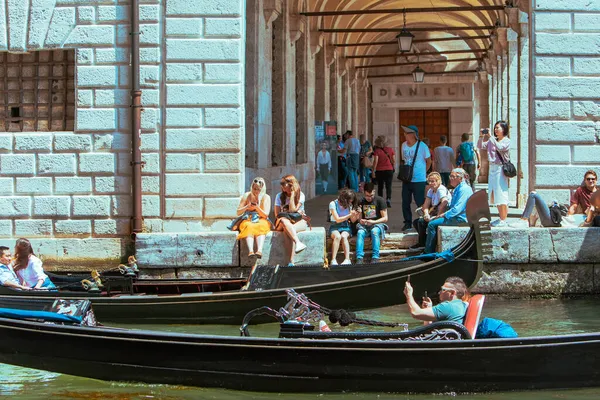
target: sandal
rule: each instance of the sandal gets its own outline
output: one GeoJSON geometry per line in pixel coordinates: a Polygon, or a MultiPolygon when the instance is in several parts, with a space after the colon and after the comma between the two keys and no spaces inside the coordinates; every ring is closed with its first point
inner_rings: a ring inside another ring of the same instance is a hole
{"type": "Polygon", "coordinates": [[[255,253],[255,256],[259,259],[263,258],[262,257],[262,252],[258,251],[255,253]]]}
{"type": "Polygon", "coordinates": [[[248,257],[255,257],[256,254],[253,252],[249,252],[248,255],[248,257]]]}

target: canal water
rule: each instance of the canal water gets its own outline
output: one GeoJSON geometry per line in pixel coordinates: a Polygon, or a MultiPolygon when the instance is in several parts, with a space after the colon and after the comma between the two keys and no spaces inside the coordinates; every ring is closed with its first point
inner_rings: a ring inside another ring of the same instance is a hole
{"type": "MultiPolygon", "coordinates": [[[[142,399],[220,399],[227,400],[250,399],[270,400],[277,399],[341,399],[360,400],[364,399],[435,400],[458,397],[468,400],[540,400],[544,399],[597,400],[600,396],[600,388],[570,390],[474,394],[457,395],[450,393],[419,395],[376,393],[297,394],[257,393],[215,389],[209,389],[163,385],[154,385],[106,382],[0,364],[0,396],[24,399],[142,399]]],[[[592,298],[561,300],[509,300],[488,297],[482,316],[496,318],[509,322],[521,336],[529,336],[593,332],[600,331],[600,298],[592,298]]],[[[191,326],[176,325],[164,326],[132,326],[125,327],[145,328],[177,332],[200,333],[224,335],[239,335],[238,327],[217,325],[191,326]]],[[[417,327],[417,322],[412,322],[405,305],[367,311],[362,316],[383,321],[408,322],[417,327]]],[[[252,336],[277,336],[278,324],[266,324],[250,328],[252,336]]],[[[90,349],[90,351],[101,351],[101,349],[90,349]]]]}

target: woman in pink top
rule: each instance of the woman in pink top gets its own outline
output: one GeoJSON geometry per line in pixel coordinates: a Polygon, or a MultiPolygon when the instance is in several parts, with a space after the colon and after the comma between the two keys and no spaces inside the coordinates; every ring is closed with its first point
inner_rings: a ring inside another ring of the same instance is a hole
{"type": "Polygon", "coordinates": [[[488,132],[483,134],[479,139],[478,144],[478,149],[487,150],[489,163],[488,184],[488,193],[490,205],[496,205],[498,209],[499,219],[492,222],[490,226],[503,227],[507,226],[506,220],[508,213],[508,196],[509,178],[505,176],[502,170],[502,166],[503,162],[510,161],[509,149],[510,151],[509,127],[505,121],[498,121],[494,127],[494,134],[492,137],[488,132]]]}
{"type": "Polygon", "coordinates": [[[373,168],[372,177],[377,181],[378,196],[383,197],[383,188],[385,183],[386,193],[386,199],[387,207],[391,209],[392,181],[395,167],[395,154],[393,149],[387,146],[387,138],[382,135],[375,138],[373,156],[373,168]]]}

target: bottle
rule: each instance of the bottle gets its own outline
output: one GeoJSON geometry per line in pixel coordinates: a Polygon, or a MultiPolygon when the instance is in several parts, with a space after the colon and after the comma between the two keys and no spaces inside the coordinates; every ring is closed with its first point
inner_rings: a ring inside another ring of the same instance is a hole
{"type": "Polygon", "coordinates": [[[331,332],[331,330],[327,324],[324,320],[320,320],[319,325],[319,330],[322,332],[331,332]]]}

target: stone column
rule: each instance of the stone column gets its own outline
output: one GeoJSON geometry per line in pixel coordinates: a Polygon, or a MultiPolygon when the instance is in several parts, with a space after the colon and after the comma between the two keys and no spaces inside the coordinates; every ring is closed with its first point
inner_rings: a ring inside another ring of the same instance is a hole
{"type": "Polygon", "coordinates": [[[306,35],[302,34],[295,43],[295,64],[296,68],[295,81],[295,118],[296,122],[295,127],[296,144],[295,155],[295,159],[291,163],[300,164],[304,164],[307,160],[307,142],[308,136],[307,113],[308,82],[307,75],[307,53],[306,49],[307,45],[306,35]]]}
{"type": "Polygon", "coordinates": [[[337,119],[337,95],[336,62],[336,54],[334,46],[326,46],[325,49],[326,50],[325,54],[326,74],[328,77],[328,82],[326,90],[328,93],[327,97],[328,101],[326,110],[325,111],[325,120],[334,121],[337,119]]]}
{"type": "Polygon", "coordinates": [[[367,80],[363,77],[359,77],[356,81],[356,92],[354,105],[355,112],[354,112],[356,124],[355,126],[356,132],[357,137],[363,134],[368,134],[367,123],[367,109],[368,105],[367,96],[367,80]]]}
{"type": "Polygon", "coordinates": [[[286,39],[287,23],[285,13],[286,13],[284,3],[281,7],[282,15],[272,23],[272,87],[271,104],[272,128],[272,143],[271,166],[284,166],[286,162],[286,142],[287,138],[286,131],[286,114],[285,110],[286,98],[286,39]]]}
{"type": "Polygon", "coordinates": [[[337,104],[338,128],[341,134],[343,134],[347,128],[347,87],[348,83],[347,78],[347,72],[345,69],[345,59],[339,56],[336,61],[337,61],[337,104]]]}
{"type": "Polygon", "coordinates": [[[297,100],[296,93],[298,72],[303,73],[302,67],[299,72],[297,68],[296,58],[305,56],[301,49],[301,54],[297,54],[297,47],[300,46],[302,50],[305,43],[304,33],[305,25],[305,18],[297,15],[291,15],[292,11],[289,5],[286,5],[286,14],[288,22],[288,41],[286,45],[286,55],[285,74],[286,78],[285,103],[287,148],[285,161],[287,165],[293,165],[297,163],[296,159],[297,139],[298,130],[297,123],[297,100]]]}
{"type": "Polygon", "coordinates": [[[329,102],[329,76],[325,54],[325,49],[320,46],[319,47],[316,52],[315,59],[315,90],[314,113],[316,121],[325,121],[329,102]]]}
{"type": "Polygon", "coordinates": [[[248,8],[247,19],[246,44],[246,155],[246,168],[266,168],[271,166],[272,142],[272,114],[260,110],[270,110],[272,101],[273,39],[273,21],[281,15],[281,0],[263,0],[262,4],[248,8]]]}
{"type": "MultiPolygon", "coordinates": [[[[475,144],[478,141],[480,134],[479,132],[481,128],[490,127],[490,100],[491,92],[488,72],[484,70],[478,73],[479,77],[479,81],[476,85],[478,96],[476,96],[476,105],[477,109],[474,116],[473,123],[473,140],[475,144]]],[[[479,151],[481,163],[479,171],[478,182],[485,183],[488,181],[488,175],[489,165],[487,156],[487,152],[479,151]]]]}
{"type": "MultiPolygon", "coordinates": [[[[533,173],[535,166],[534,160],[529,157],[535,153],[530,151],[530,147],[535,142],[530,135],[530,107],[529,84],[530,76],[529,31],[528,14],[519,10],[518,17],[519,32],[518,43],[518,58],[519,62],[518,81],[519,90],[518,103],[519,103],[518,110],[519,139],[520,165],[517,166],[520,172],[519,191],[523,201],[526,199],[528,192],[534,188],[533,181],[533,173]]],[[[518,202],[520,207],[522,202],[518,202]]]]}
{"type": "MultiPolygon", "coordinates": [[[[520,144],[520,131],[518,121],[518,89],[519,91],[518,72],[519,65],[518,34],[512,28],[502,28],[503,31],[502,40],[505,40],[505,52],[507,64],[505,66],[508,78],[506,84],[507,97],[506,100],[507,119],[510,129],[511,147],[510,156],[514,163],[517,167],[522,164],[520,144]]],[[[515,199],[515,205],[520,204],[519,197],[520,193],[520,182],[522,178],[520,172],[515,179],[514,184],[510,184],[509,197],[511,200],[515,199]]],[[[521,167],[517,169],[521,172],[521,167]]]]}
{"type": "Polygon", "coordinates": [[[508,113],[509,93],[508,89],[509,85],[509,79],[508,48],[508,28],[498,28],[498,41],[500,45],[501,60],[501,66],[499,66],[499,71],[501,71],[501,119],[508,120],[509,118],[508,113]]]}

